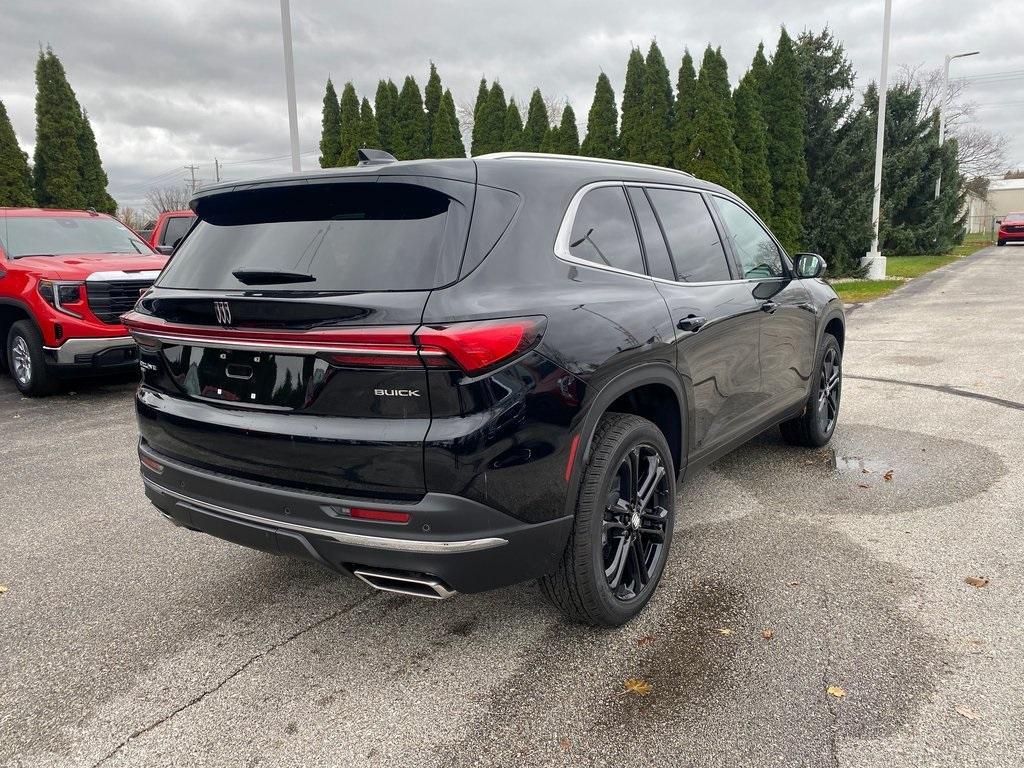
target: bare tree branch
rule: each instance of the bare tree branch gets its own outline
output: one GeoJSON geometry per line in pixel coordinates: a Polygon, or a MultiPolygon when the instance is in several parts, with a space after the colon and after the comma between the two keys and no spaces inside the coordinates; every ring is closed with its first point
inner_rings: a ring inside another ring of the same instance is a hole
{"type": "Polygon", "coordinates": [[[155,218],[162,212],[166,211],[181,210],[186,208],[191,197],[190,189],[187,185],[169,186],[150,189],[146,195],[147,211],[155,218]]]}

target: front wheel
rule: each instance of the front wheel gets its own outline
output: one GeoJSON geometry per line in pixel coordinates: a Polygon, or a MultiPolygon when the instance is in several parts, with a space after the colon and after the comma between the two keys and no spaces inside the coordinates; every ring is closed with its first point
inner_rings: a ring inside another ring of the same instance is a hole
{"type": "Polygon", "coordinates": [[[11,326],[7,340],[7,357],[10,373],[18,389],[26,396],[43,396],[53,394],[57,389],[57,382],[46,366],[43,354],[43,339],[35,325],[30,320],[19,320],[11,326]]]}
{"type": "Polygon", "coordinates": [[[603,416],[594,434],[590,460],[583,472],[572,534],[556,571],[539,580],[544,595],[570,619],[595,626],[621,626],[639,613],[651,598],[661,578],[668,555],[674,523],[675,475],[670,449],[661,430],[651,422],[636,415],[612,413],[603,416]]]}
{"type": "Polygon", "coordinates": [[[818,351],[816,373],[813,379],[809,396],[801,415],[793,419],[783,422],[780,427],[784,439],[791,444],[809,447],[820,447],[826,445],[833,435],[838,418],[842,386],[842,351],[836,338],[827,332],[823,337],[818,351]]]}
{"type": "Polygon", "coordinates": [[[997,246],[1001,247],[1006,245],[1006,240],[998,240],[997,242],[997,246]]]}

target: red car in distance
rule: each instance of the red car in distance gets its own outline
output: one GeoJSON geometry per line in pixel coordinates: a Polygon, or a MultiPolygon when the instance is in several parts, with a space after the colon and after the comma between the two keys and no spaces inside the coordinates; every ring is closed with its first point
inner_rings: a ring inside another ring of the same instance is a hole
{"type": "Polygon", "coordinates": [[[169,255],[177,244],[190,229],[196,218],[195,212],[189,210],[180,210],[176,211],[167,211],[160,213],[151,231],[147,236],[149,245],[158,252],[165,255],[169,255]]]}
{"type": "Polygon", "coordinates": [[[138,348],[119,318],[132,309],[142,292],[147,290],[167,261],[129,228],[111,216],[90,211],[0,207],[0,367],[7,368],[19,390],[28,397],[54,393],[61,377],[107,373],[135,369],[139,366],[138,348]]]}
{"type": "Polygon", "coordinates": [[[998,246],[1003,246],[1010,242],[1024,242],[1024,212],[1012,212],[1007,214],[1000,223],[998,232],[997,241],[998,246]]]}

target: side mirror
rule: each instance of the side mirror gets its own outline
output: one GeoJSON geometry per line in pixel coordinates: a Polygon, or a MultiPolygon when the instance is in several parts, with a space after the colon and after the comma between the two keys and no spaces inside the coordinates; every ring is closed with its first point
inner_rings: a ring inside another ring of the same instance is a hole
{"type": "Polygon", "coordinates": [[[795,272],[798,279],[813,279],[821,277],[827,268],[827,264],[823,257],[817,254],[811,253],[797,253],[796,257],[795,272]]]}
{"type": "Polygon", "coordinates": [[[163,255],[170,255],[173,251],[173,246],[169,245],[157,245],[156,248],[157,252],[163,255]]]}

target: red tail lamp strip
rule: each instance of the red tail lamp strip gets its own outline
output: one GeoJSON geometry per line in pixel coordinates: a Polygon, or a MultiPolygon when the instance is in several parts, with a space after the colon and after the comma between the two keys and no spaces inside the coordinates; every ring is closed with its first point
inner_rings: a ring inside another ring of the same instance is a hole
{"type": "Polygon", "coordinates": [[[410,513],[392,511],[368,509],[364,508],[350,508],[350,517],[354,519],[358,519],[382,522],[401,523],[407,523],[411,518],[410,513]]]}

